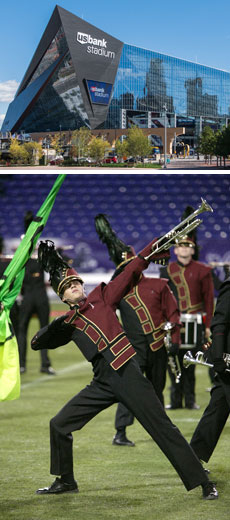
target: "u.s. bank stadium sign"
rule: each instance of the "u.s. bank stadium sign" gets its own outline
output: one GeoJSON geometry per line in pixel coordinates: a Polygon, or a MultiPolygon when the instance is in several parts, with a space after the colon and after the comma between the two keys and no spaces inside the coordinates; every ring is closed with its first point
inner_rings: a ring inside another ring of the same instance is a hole
{"type": "Polygon", "coordinates": [[[99,104],[108,105],[109,103],[110,98],[112,89],[112,84],[103,82],[97,80],[93,80],[85,79],[86,83],[90,97],[92,103],[99,104]]]}
{"type": "Polygon", "coordinates": [[[115,52],[108,50],[107,49],[107,42],[104,38],[100,39],[92,37],[90,34],[84,33],[78,31],[77,33],[77,37],[76,38],[77,42],[83,45],[87,44],[87,53],[92,54],[98,55],[102,56],[106,58],[115,59],[115,52]]]}

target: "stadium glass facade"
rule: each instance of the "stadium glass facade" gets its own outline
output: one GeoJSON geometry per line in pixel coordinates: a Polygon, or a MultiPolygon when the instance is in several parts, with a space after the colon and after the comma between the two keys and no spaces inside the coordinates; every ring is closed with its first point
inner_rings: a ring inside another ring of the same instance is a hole
{"type": "Polygon", "coordinates": [[[2,128],[2,132],[24,132],[28,133],[72,130],[85,126],[94,129],[125,129],[134,124],[140,127],[153,129],[153,144],[161,145],[160,138],[154,135],[154,128],[171,127],[185,127],[185,134],[182,140],[193,146],[204,126],[209,125],[215,130],[227,125],[230,121],[230,73],[123,43],[56,5],[53,14],[14,100],[9,107],[2,128]],[[96,99],[95,95],[104,96],[105,103],[101,97],[96,99]]]}
{"type": "Polygon", "coordinates": [[[85,108],[73,63],[62,26],[55,36],[36,70],[28,83],[27,89],[42,77],[51,68],[56,65],[56,69],[38,98],[28,116],[24,119],[19,131],[25,128],[27,132],[52,131],[72,129],[73,130],[82,126],[90,126],[89,120],[85,108]]]}
{"type": "MultiPolygon", "coordinates": [[[[185,127],[187,136],[191,140],[199,135],[205,124],[216,130],[228,124],[230,116],[230,73],[194,63],[130,45],[124,44],[114,86],[113,94],[106,123],[107,128],[119,128],[123,125],[127,127],[136,124],[141,127],[159,127],[165,125],[164,105],[167,113],[166,124],[170,127],[185,127]]],[[[186,136],[182,138],[186,140],[186,136]]]]}

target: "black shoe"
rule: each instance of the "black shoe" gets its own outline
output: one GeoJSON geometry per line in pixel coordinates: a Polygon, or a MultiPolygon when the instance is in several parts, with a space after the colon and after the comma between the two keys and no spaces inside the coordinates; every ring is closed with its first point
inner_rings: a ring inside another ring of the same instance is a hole
{"type": "Polygon", "coordinates": [[[198,404],[194,403],[192,405],[188,406],[186,406],[187,409],[191,409],[198,410],[200,409],[200,406],[198,404]]]}
{"type": "Polygon", "coordinates": [[[41,373],[45,373],[49,375],[56,375],[56,373],[54,369],[50,366],[48,367],[41,367],[40,371],[41,373]]]}
{"type": "Polygon", "coordinates": [[[213,500],[218,498],[218,492],[213,482],[210,481],[203,485],[202,486],[203,494],[203,498],[207,500],[213,500]]]}
{"type": "Polygon", "coordinates": [[[112,443],[113,445],[124,446],[134,447],[135,445],[136,444],[129,440],[128,440],[125,434],[126,433],[122,433],[118,432],[114,437],[112,443]]]}
{"type": "Polygon", "coordinates": [[[75,481],[71,484],[63,482],[62,481],[61,479],[57,477],[55,481],[52,483],[50,487],[41,488],[36,491],[36,494],[59,494],[69,492],[73,492],[77,493],[79,491],[78,488],[76,481],[75,481]]]}

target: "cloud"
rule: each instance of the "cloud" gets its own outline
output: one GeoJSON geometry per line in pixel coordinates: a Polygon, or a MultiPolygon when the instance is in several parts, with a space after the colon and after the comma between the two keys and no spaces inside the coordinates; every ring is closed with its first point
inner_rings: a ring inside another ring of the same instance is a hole
{"type": "Polygon", "coordinates": [[[0,126],[1,128],[1,124],[2,124],[5,117],[5,114],[0,114],[0,126]]]}
{"type": "Polygon", "coordinates": [[[19,84],[17,81],[13,80],[7,80],[9,81],[1,82],[0,83],[0,102],[11,102],[14,98],[16,92],[19,85],[19,84]]]}

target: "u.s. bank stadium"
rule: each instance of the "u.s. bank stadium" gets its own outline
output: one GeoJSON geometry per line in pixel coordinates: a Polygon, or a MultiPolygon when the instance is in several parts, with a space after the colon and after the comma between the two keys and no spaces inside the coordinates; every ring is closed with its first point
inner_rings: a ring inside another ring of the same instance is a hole
{"type": "Polygon", "coordinates": [[[2,132],[18,133],[25,132],[37,136],[56,131],[70,132],[83,126],[89,127],[94,134],[105,133],[110,141],[126,134],[129,127],[136,125],[141,128],[145,134],[151,136],[152,142],[155,146],[164,144],[164,128],[167,127],[167,152],[171,152],[176,139],[181,139],[190,146],[194,146],[204,126],[208,125],[216,130],[229,124],[230,116],[230,73],[203,65],[124,43],[62,8],[56,6],[17,91],[15,98],[9,107],[2,126],[2,132]]]}

